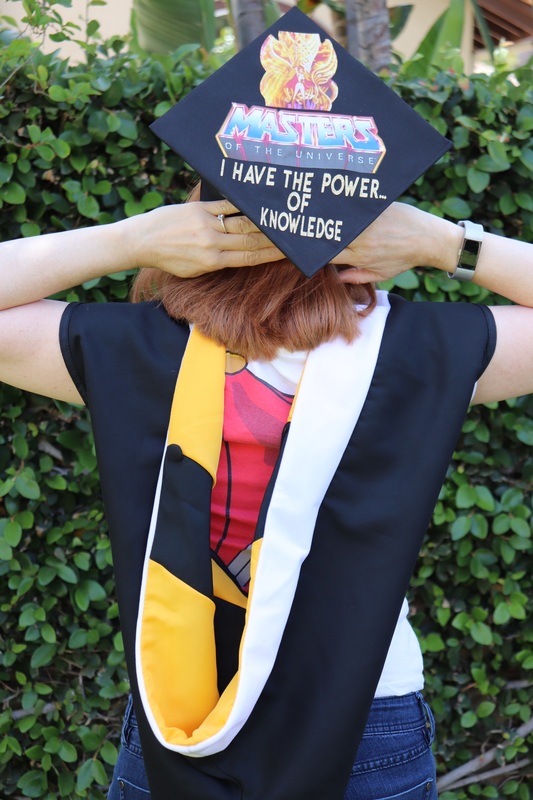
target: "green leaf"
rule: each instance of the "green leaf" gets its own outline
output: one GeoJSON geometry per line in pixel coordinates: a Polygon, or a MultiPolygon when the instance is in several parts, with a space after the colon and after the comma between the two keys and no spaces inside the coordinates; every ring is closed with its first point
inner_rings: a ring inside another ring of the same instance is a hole
{"type": "Polygon", "coordinates": [[[471,627],[469,632],[473,639],[479,644],[487,646],[493,643],[493,637],[492,632],[489,626],[482,622],[474,622],[471,627]]]}
{"type": "Polygon", "coordinates": [[[91,219],[97,219],[100,211],[97,200],[92,195],[83,195],[77,202],[77,207],[80,214],[91,219]]]}
{"type": "Polygon", "coordinates": [[[44,772],[35,770],[31,770],[20,778],[17,784],[17,788],[20,789],[24,797],[29,798],[38,798],[43,796],[47,788],[47,778],[44,772]]]}
{"type": "Polygon", "coordinates": [[[505,491],[501,497],[500,502],[504,511],[511,512],[515,510],[517,506],[521,505],[523,503],[524,497],[523,493],[517,488],[510,488],[505,491]]]}
{"type": "Polygon", "coordinates": [[[472,518],[471,532],[476,538],[481,539],[486,539],[488,535],[489,528],[487,518],[480,514],[475,514],[472,518]]]}
{"type": "Polygon", "coordinates": [[[533,211],[533,198],[530,193],[524,192],[517,192],[514,196],[515,201],[518,207],[524,209],[528,211],[533,211]]]}
{"type": "Polygon", "coordinates": [[[451,609],[448,607],[439,607],[436,611],[436,616],[438,621],[440,625],[444,627],[448,622],[451,616],[451,609]]]}
{"type": "Polygon", "coordinates": [[[89,608],[90,602],[89,592],[88,591],[87,586],[82,584],[75,589],[74,597],[76,604],[80,610],[85,611],[89,608]]]}
{"type": "Polygon", "coordinates": [[[32,605],[25,607],[22,611],[19,617],[19,627],[23,628],[27,627],[35,623],[35,607],[32,603],[32,605]]]}
{"type": "Polygon", "coordinates": [[[450,0],[447,8],[430,29],[418,47],[417,53],[422,56],[421,67],[431,64],[446,70],[450,50],[458,50],[461,46],[462,34],[464,23],[464,0],[450,0]]]}
{"type": "Polygon", "coordinates": [[[109,741],[105,741],[100,749],[99,754],[104,761],[109,765],[114,766],[117,760],[118,754],[117,749],[113,743],[109,741]]]}
{"type": "Polygon", "coordinates": [[[477,169],[485,171],[491,173],[496,173],[506,171],[508,167],[501,164],[497,162],[493,159],[487,154],[482,154],[478,159],[476,163],[477,169]]]}
{"type": "Polygon", "coordinates": [[[135,141],[138,137],[138,130],[136,122],[130,117],[122,113],[121,112],[118,116],[120,124],[119,129],[120,135],[128,139],[135,141]]]}
{"type": "Polygon", "coordinates": [[[0,163],[0,185],[6,184],[11,180],[13,173],[13,168],[12,164],[4,163],[0,163]]]}
{"type": "Polygon", "coordinates": [[[400,34],[403,30],[410,16],[413,6],[412,4],[408,4],[404,5],[400,5],[390,8],[389,7],[390,34],[391,40],[394,41],[400,34]]]}
{"type": "Polygon", "coordinates": [[[29,472],[22,471],[15,479],[15,487],[19,494],[28,499],[36,500],[40,498],[41,492],[38,484],[29,472]]]}
{"type": "Polygon", "coordinates": [[[13,449],[16,455],[22,460],[24,460],[28,457],[29,449],[28,445],[24,436],[18,433],[13,436],[12,445],[13,449]]]}
{"type": "Polygon", "coordinates": [[[172,0],[133,0],[133,9],[135,13],[136,31],[140,46],[147,51],[157,53],[167,53],[175,50],[181,45],[194,42],[199,43],[209,51],[213,48],[215,36],[214,0],[182,0],[178,4],[172,0]]]}
{"type": "Polygon", "coordinates": [[[421,640],[424,652],[440,652],[446,649],[446,646],[442,638],[438,633],[433,632],[421,640]]]}
{"type": "Polygon", "coordinates": [[[507,603],[501,602],[496,606],[493,617],[493,620],[496,625],[504,625],[510,620],[511,616],[507,603]]]}
{"type": "Polygon", "coordinates": [[[517,437],[520,441],[529,446],[533,446],[533,420],[521,419],[517,427],[517,437]]]}
{"type": "Polygon", "coordinates": [[[494,712],[496,708],[496,704],[491,701],[482,701],[478,706],[476,712],[478,718],[482,719],[491,716],[494,712]]]}
{"type": "Polygon", "coordinates": [[[509,565],[512,564],[516,557],[516,553],[513,547],[506,541],[502,541],[500,547],[501,552],[501,556],[505,564],[509,565]]]}
{"type": "Polygon", "coordinates": [[[507,148],[503,143],[496,141],[490,141],[487,148],[490,156],[495,163],[502,170],[507,170],[510,166],[510,164],[507,155],[507,148]]]}
{"type": "Polygon", "coordinates": [[[66,158],[70,155],[71,149],[69,143],[59,138],[51,141],[50,145],[52,149],[57,156],[62,159],[66,158]]]}
{"type": "Polygon", "coordinates": [[[82,629],[78,629],[72,633],[69,639],[68,645],[70,649],[78,649],[86,646],[87,642],[87,635],[86,631],[82,629]]]}
{"type": "Polygon", "coordinates": [[[23,187],[19,184],[15,182],[11,182],[6,186],[2,187],[0,191],[0,196],[3,201],[9,204],[16,205],[21,205],[25,203],[26,197],[26,193],[23,187]]]}
{"type": "Polygon", "coordinates": [[[477,723],[477,716],[473,711],[469,711],[462,715],[460,722],[462,727],[468,729],[474,727],[477,723]]]}
{"type": "Polygon", "coordinates": [[[512,517],[510,520],[510,524],[511,530],[519,536],[527,539],[531,537],[531,530],[530,526],[526,520],[516,517],[512,517]]]}
{"type": "Polygon", "coordinates": [[[68,95],[64,88],[56,84],[52,84],[48,90],[48,94],[50,98],[53,102],[66,102],[68,95]]]}
{"type": "Polygon", "coordinates": [[[86,572],[89,568],[91,563],[91,557],[89,553],[85,552],[79,552],[74,555],[74,562],[77,567],[82,570],[86,572]]]}
{"type": "Polygon", "coordinates": [[[55,644],[57,640],[56,634],[54,629],[49,623],[45,623],[40,629],[41,637],[45,642],[51,644],[55,644]]]}
{"type": "Polygon", "coordinates": [[[495,507],[495,502],[494,498],[492,494],[488,488],[484,486],[476,486],[475,489],[476,501],[476,505],[480,508],[486,511],[493,511],[495,507]]]}
{"type": "Polygon", "coordinates": [[[68,484],[63,476],[59,475],[55,475],[46,478],[46,485],[50,488],[60,491],[66,490],[68,484]]]}
{"type": "Polygon", "coordinates": [[[467,172],[467,182],[472,191],[476,193],[482,193],[488,186],[490,182],[490,174],[486,172],[478,170],[474,167],[470,167],[467,172]]]}
{"type": "Polygon", "coordinates": [[[102,180],[97,182],[92,189],[93,194],[100,195],[105,195],[110,193],[112,189],[112,185],[110,181],[106,180],[102,180]]]}
{"type": "Polygon", "coordinates": [[[57,650],[57,646],[53,644],[48,643],[40,645],[34,652],[31,658],[31,668],[38,669],[51,663],[55,657],[57,650]]]}
{"type": "Polygon", "coordinates": [[[478,0],[471,0],[471,4],[473,8],[477,27],[481,35],[484,47],[487,51],[490,57],[490,60],[493,65],[494,61],[494,43],[487,20],[485,17],[484,12],[480,7],[478,0]]]}
{"type": "Polygon", "coordinates": [[[94,779],[93,777],[92,760],[88,760],[83,763],[77,771],[76,788],[78,792],[83,792],[92,784],[94,779]]]}
{"type": "Polygon", "coordinates": [[[20,543],[22,536],[22,528],[18,522],[12,521],[8,521],[3,530],[3,537],[8,544],[13,548],[17,548],[20,543]]]}
{"type": "Polygon", "coordinates": [[[73,763],[77,761],[78,755],[75,747],[69,742],[63,741],[60,746],[59,751],[59,755],[62,760],[67,763],[73,763]]]}
{"type": "Polygon", "coordinates": [[[64,798],[69,797],[72,793],[74,789],[75,783],[74,775],[71,773],[61,773],[58,778],[58,785],[61,797],[64,798]]]}
{"type": "Polygon", "coordinates": [[[163,196],[159,192],[155,191],[151,191],[143,195],[141,203],[143,210],[146,211],[151,210],[160,206],[163,204],[164,200],[163,196]]]}
{"type": "Polygon", "coordinates": [[[533,171],[533,149],[529,148],[524,148],[519,156],[520,160],[529,170],[533,171]]]}
{"type": "Polygon", "coordinates": [[[31,142],[35,144],[42,140],[41,139],[42,135],[41,130],[39,126],[30,123],[27,127],[27,131],[31,142]]]}
{"type": "Polygon", "coordinates": [[[489,573],[486,567],[479,558],[473,557],[470,562],[470,570],[472,575],[478,580],[483,580],[487,578],[489,573]]]}
{"type": "Polygon", "coordinates": [[[96,19],[95,21],[94,19],[89,21],[86,31],[88,39],[89,38],[93,37],[97,32],[100,26],[100,24],[96,19]]]}
{"type": "Polygon", "coordinates": [[[501,197],[498,204],[500,210],[503,215],[509,216],[515,213],[518,207],[512,194],[506,194],[501,197]]]}
{"type": "Polygon", "coordinates": [[[458,488],[456,495],[456,504],[458,508],[464,509],[473,507],[477,501],[477,495],[476,488],[468,484],[464,484],[458,488]]]}
{"type": "Polygon", "coordinates": [[[88,159],[86,155],[77,153],[71,153],[69,160],[74,169],[78,172],[82,172],[88,163],[88,159]]]}
{"type": "Polygon", "coordinates": [[[441,208],[444,215],[453,219],[468,219],[471,215],[471,207],[466,201],[459,197],[449,197],[444,199],[441,205],[441,208]]]}
{"type": "Polygon", "coordinates": [[[38,145],[35,148],[36,153],[40,156],[40,158],[50,163],[54,158],[54,153],[53,148],[46,144],[38,145]]]}
{"type": "Polygon", "coordinates": [[[160,101],[156,106],[153,113],[156,118],[163,116],[166,112],[172,108],[172,103],[168,101],[160,101]]]}
{"type": "Polygon", "coordinates": [[[41,231],[40,226],[36,223],[23,223],[21,226],[21,233],[23,237],[27,237],[36,236],[40,235],[41,231]]]}
{"type": "Polygon", "coordinates": [[[73,569],[67,565],[61,563],[57,568],[57,573],[60,578],[65,582],[73,584],[77,583],[78,579],[77,575],[73,569]]]}
{"type": "Polygon", "coordinates": [[[408,290],[409,289],[414,289],[418,288],[420,282],[418,276],[414,270],[409,270],[397,275],[394,279],[394,285],[400,288],[408,290]]]}
{"type": "Polygon", "coordinates": [[[92,762],[92,775],[96,783],[100,785],[106,785],[108,782],[108,777],[105,769],[101,761],[95,758],[92,762]]]}
{"type": "Polygon", "coordinates": [[[472,522],[471,517],[463,516],[458,516],[451,526],[451,536],[452,540],[457,541],[461,539],[467,535],[470,531],[472,522]]]}

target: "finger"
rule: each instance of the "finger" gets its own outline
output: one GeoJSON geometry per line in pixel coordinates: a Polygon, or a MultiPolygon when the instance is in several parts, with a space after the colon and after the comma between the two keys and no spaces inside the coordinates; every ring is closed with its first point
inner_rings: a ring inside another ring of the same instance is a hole
{"type": "Polygon", "coordinates": [[[254,231],[242,234],[236,233],[234,234],[229,231],[227,220],[224,220],[228,234],[221,234],[217,241],[218,246],[221,251],[251,251],[260,250],[268,247],[272,247],[273,245],[266,235],[259,231],[254,231]]]}
{"type": "Polygon", "coordinates": [[[216,217],[220,214],[228,215],[241,214],[240,210],[229,201],[225,199],[221,199],[219,200],[203,202],[202,205],[206,211],[216,217]]]}
{"type": "Polygon", "coordinates": [[[370,283],[380,279],[377,275],[369,270],[353,267],[337,271],[340,281],[344,283],[356,284],[370,283]]]}
{"type": "Polygon", "coordinates": [[[286,257],[278,248],[269,243],[269,245],[260,249],[250,250],[228,250],[221,252],[218,264],[218,268],[235,268],[256,266],[267,263],[278,261],[286,257]]]}
{"type": "Polygon", "coordinates": [[[249,218],[243,215],[235,215],[231,216],[225,216],[224,220],[227,232],[229,233],[236,234],[244,234],[256,232],[260,230],[249,218]]]}
{"type": "Polygon", "coordinates": [[[210,204],[209,213],[213,215],[213,229],[218,231],[219,229],[223,232],[244,234],[259,231],[259,228],[247,217],[238,212],[235,207],[227,204],[223,207],[231,209],[231,213],[227,212],[212,213],[221,207],[218,203],[215,208],[214,204],[210,204]],[[218,218],[222,215],[225,229],[224,231],[218,218]]]}
{"type": "Polygon", "coordinates": [[[228,201],[224,200],[207,202],[203,204],[206,210],[215,218],[221,214],[224,215],[224,223],[228,233],[246,233],[259,231],[259,227],[247,217],[241,213],[239,209],[228,201]]]}

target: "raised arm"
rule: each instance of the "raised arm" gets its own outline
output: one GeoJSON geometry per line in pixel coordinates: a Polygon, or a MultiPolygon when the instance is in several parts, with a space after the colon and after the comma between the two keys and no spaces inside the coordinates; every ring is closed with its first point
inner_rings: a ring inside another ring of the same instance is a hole
{"type": "MultiPolygon", "coordinates": [[[[498,331],[497,346],[493,359],[478,383],[474,402],[486,402],[514,397],[533,392],[533,245],[491,234],[485,233],[474,278],[475,283],[513,301],[515,306],[497,306],[492,308],[498,331]]],[[[464,228],[405,204],[394,203],[359,237],[333,261],[349,268],[341,272],[342,281],[356,283],[385,280],[415,266],[430,267],[453,273],[457,265],[458,257],[464,235],[464,228]]],[[[458,348],[469,331],[450,331],[450,336],[456,338],[458,348]]]]}
{"type": "Polygon", "coordinates": [[[101,276],[136,267],[154,267],[186,277],[221,268],[246,266],[278,259],[282,255],[246,218],[239,216],[224,221],[232,236],[225,236],[218,214],[235,214],[236,208],[225,200],[212,203],[193,203],[166,207],[113,224],[0,243],[0,376],[0,380],[25,389],[71,402],[82,402],[64,365],[59,346],[58,330],[65,303],[41,300],[52,294],[101,276]]]}

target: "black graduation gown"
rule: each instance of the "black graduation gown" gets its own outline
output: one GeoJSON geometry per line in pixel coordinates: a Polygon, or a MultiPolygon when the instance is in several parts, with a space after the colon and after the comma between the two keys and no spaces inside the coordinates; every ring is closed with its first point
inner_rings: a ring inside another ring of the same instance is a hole
{"type": "MultiPolygon", "coordinates": [[[[188,326],[173,321],[155,304],[70,305],[61,324],[61,348],[70,374],[91,411],[102,489],[112,543],[122,632],[153,800],[342,800],[352,764],[414,565],[455,445],[476,381],[490,360],[495,346],[495,325],[490,311],[480,305],[411,303],[391,295],[391,307],[370,388],[363,409],[318,514],[311,551],[302,566],[298,586],[272,672],[243,729],[223,751],[198,759],[167,751],[154,736],[139,699],[135,665],[135,629],[147,534],[175,383],[189,333],[188,326]]],[[[193,529],[208,535],[211,479],[202,467],[187,457],[178,457],[172,467],[175,514],[187,536],[193,529]]],[[[238,641],[242,624],[241,612],[222,603],[217,612],[217,641],[238,641]]],[[[229,646],[230,658],[219,665],[223,683],[235,667],[236,655],[229,646]]],[[[309,432],[309,458],[313,458],[313,431],[309,432]]]]}

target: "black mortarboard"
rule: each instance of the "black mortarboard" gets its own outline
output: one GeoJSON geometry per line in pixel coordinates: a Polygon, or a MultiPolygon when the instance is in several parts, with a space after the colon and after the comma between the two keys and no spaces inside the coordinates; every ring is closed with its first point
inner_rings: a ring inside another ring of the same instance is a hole
{"type": "Polygon", "coordinates": [[[367,227],[381,212],[450,148],[450,143],[401,99],[385,83],[359,63],[304,14],[295,7],[150,126],[152,130],[198,172],[209,185],[209,198],[222,194],[252,220],[305,275],[312,276],[367,227]]]}

